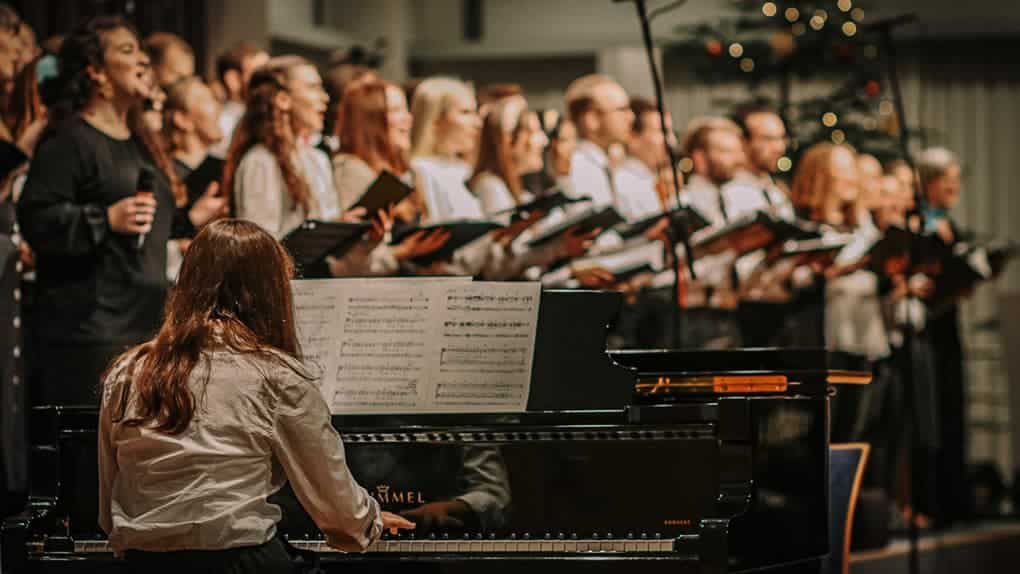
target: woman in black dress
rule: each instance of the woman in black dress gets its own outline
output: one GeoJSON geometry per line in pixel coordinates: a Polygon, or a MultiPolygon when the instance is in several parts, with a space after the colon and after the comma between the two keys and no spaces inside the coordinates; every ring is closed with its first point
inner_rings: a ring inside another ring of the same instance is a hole
{"type": "Polygon", "coordinates": [[[159,325],[166,289],[166,249],[176,204],[185,198],[168,158],[156,143],[156,135],[131,120],[150,93],[149,61],[129,23],[118,17],[100,17],[76,28],[66,39],[60,52],[60,101],[50,109],[50,126],[32,161],[17,213],[25,237],[37,255],[38,303],[33,329],[41,350],[36,364],[31,368],[30,397],[33,404],[95,404],[100,375],[112,359],[127,348],[150,338],[159,325]],[[139,193],[140,175],[151,182],[146,193],[139,193]]]}

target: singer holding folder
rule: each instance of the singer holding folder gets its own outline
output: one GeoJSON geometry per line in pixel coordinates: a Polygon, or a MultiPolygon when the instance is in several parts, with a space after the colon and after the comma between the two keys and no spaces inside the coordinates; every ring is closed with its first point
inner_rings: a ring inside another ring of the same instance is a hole
{"type": "Polygon", "coordinates": [[[177,201],[184,199],[166,155],[153,142],[152,134],[128,121],[130,110],[139,109],[149,93],[149,61],[129,23],[116,17],[99,17],[75,29],[65,40],[60,54],[59,101],[51,107],[49,131],[34,157],[17,212],[27,240],[37,254],[38,290],[35,321],[28,327],[42,353],[29,377],[29,393],[32,404],[96,404],[100,374],[121,351],[151,337],[158,327],[166,291],[166,246],[177,201]],[[146,170],[152,174],[151,196],[137,195],[139,174],[146,170]]]}

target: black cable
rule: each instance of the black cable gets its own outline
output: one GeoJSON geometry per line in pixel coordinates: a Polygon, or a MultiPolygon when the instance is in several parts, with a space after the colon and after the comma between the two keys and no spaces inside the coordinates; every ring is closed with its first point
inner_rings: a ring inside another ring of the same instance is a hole
{"type": "MultiPolygon", "coordinates": [[[[650,29],[650,18],[646,8],[645,0],[634,0],[640,23],[654,88],[657,109],[660,115],[660,125],[673,179],[674,192],[677,208],[681,209],[685,206],[682,197],[677,161],[673,148],[669,144],[669,132],[666,122],[666,114],[661,77],[655,58],[653,42],[650,29]]],[[[681,338],[683,314],[680,303],[681,264],[674,244],[669,245],[674,261],[674,281],[672,298],[674,312],[673,321],[673,346],[678,348],[681,338]]],[[[696,280],[696,273],[694,269],[694,259],[689,240],[689,230],[686,219],[682,217],[679,222],[679,238],[684,250],[684,254],[690,279],[696,280]]],[[[671,243],[674,241],[670,233],[671,243]]]]}

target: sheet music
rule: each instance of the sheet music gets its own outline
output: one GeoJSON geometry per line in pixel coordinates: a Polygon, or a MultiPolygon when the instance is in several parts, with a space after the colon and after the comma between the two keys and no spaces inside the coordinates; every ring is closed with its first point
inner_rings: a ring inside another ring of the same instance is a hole
{"type": "Polygon", "coordinates": [[[442,410],[482,412],[525,411],[527,405],[540,295],[540,283],[474,283],[447,288],[441,302],[439,344],[428,401],[422,406],[442,410]]]}
{"type": "Polygon", "coordinates": [[[441,278],[409,279],[388,278],[384,279],[352,279],[300,280],[291,281],[294,300],[296,329],[306,363],[321,371],[321,388],[326,401],[331,403],[336,393],[337,374],[342,346],[337,344],[344,336],[344,326],[340,319],[351,306],[350,300],[355,293],[383,293],[393,290],[404,290],[410,285],[468,283],[471,279],[467,277],[439,277],[441,278]]]}
{"type": "Polygon", "coordinates": [[[307,360],[315,362],[323,370],[322,391],[333,414],[433,412],[501,412],[526,410],[541,288],[538,283],[471,283],[470,278],[294,281],[296,320],[299,338],[307,360]]]}

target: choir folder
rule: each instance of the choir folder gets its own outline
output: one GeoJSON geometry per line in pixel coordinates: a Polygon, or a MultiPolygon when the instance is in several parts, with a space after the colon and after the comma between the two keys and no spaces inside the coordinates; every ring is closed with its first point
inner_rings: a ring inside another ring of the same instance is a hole
{"type": "Polygon", "coordinates": [[[761,249],[780,241],[818,238],[820,234],[809,221],[789,221],[780,219],[765,211],[759,211],[735,219],[725,225],[703,229],[692,236],[690,241],[692,250],[696,258],[732,250],[739,256],[761,249]]]}
{"type": "Polygon", "coordinates": [[[688,233],[693,233],[708,226],[708,221],[695,210],[688,207],[681,207],[653,215],[632,223],[619,224],[615,229],[622,239],[629,239],[642,234],[656,225],[663,218],[667,216],[670,220],[670,228],[675,231],[679,230],[686,222],[688,233]]]}
{"type": "Polygon", "coordinates": [[[409,185],[390,172],[383,170],[358,200],[352,205],[351,209],[362,207],[366,210],[366,217],[372,217],[379,211],[387,208],[398,203],[404,199],[413,191],[413,187],[409,185]]]}
{"type": "Polygon", "coordinates": [[[512,214],[512,220],[515,221],[524,218],[534,212],[543,212],[547,214],[554,209],[571,204],[591,201],[589,197],[577,198],[572,198],[567,196],[561,191],[556,190],[550,193],[543,194],[528,202],[503,210],[496,212],[494,215],[500,216],[508,214],[512,214]]]}
{"type": "MultiPolygon", "coordinates": [[[[225,160],[209,155],[190,173],[185,177],[184,182],[188,195],[189,206],[193,204],[206,193],[209,185],[214,182],[220,182],[222,178],[225,160]]],[[[225,190],[219,190],[221,195],[225,193],[225,190]]]]}
{"type": "Polygon", "coordinates": [[[617,211],[611,207],[604,207],[600,208],[592,207],[584,211],[566,218],[561,222],[539,233],[528,242],[528,246],[532,248],[538,247],[558,238],[569,230],[576,227],[580,233],[584,233],[599,229],[606,231],[624,221],[617,211]]]}
{"type": "Polygon", "coordinates": [[[321,262],[329,255],[340,257],[356,244],[371,227],[370,223],[331,222],[316,220],[307,220],[297,228],[288,234],[281,242],[291,255],[298,267],[307,267],[321,262]]]}
{"type": "Polygon", "coordinates": [[[447,230],[450,234],[450,238],[436,251],[416,258],[412,261],[418,265],[428,265],[435,262],[451,260],[457,250],[478,239],[492,231],[503,227],[500,223],[488,220],[456,220],[435,224],[402,226],[393,230],[391,244],[399,243],[412,234],[421,231],[447,230]]]}

